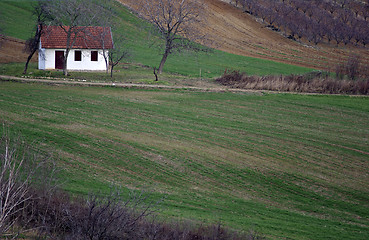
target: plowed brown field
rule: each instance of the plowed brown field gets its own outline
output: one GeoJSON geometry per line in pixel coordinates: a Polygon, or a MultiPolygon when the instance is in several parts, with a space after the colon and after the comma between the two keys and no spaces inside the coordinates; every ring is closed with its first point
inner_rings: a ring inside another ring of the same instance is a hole
{"type": "MultiPolygon", "coordinates": [[[[24,62],[27,60],[28,54],[27,54],[23,51],[25,42],[21,40],[13,38],[0,36],[0,63],[19,62],[24,62]]],[[[33,61],[37,61],[37,54],[35,54],[32,60],[33,61]]]]}
{"type": "MultiPolygon", "coordinates": [[[[205,32],[211,40],[212,44],[211,47],[227,52],[240,55],[272,60],[295,65],[326,70],[334,70],[335,66],[340,62],[345,61],[350,54],[355,54],[360,55],[363,63],[369,65],[369,48],[346,46],[337,46],[325,44],[320,44],[317,46],[310,46],[285,38],[280,34],[267,28],[251,16],[232,6],[225,0],[204,0],[206,4],[206,8],[204,13],[206,17],[206,23],[198,26],[199,31],[205,32]]],[[[9,39],[3,41],[3,45],[0,49],[0,62],[24,62],[28,55],[23,52],[24,42],[20,40],[7,38],[9,39]]],[[[134,3],[138,0],[117,0],[134,10],[134,3]]],[[[34,56],[33,61],[37,61],[37,56],[34,56]]]]}
{"type": "MultiPolygon", "coordinates": [[[[263,24],[258,22],[255,18],[228,4],[226,0],[204,0],[206,4],[205,14],[206,18],[206,24],[199,25],[197,29],[206,33],[213,43],[212,47],[227,52],[235,54],[254,57],[307,67],[328,70],[333,70],[337,63],[346,60],[349,55],[354,53],[361,56],[362,61],[369,64],[369,49],[365,48],[342,46],[336,46],[325,44],[320,44],[317,46],[310,46],[285,38],[279,33],[266,28],[263,24]]],[[[122,4],[134,9],[134,3],[138,0],[119,0],[122,4]]]]}

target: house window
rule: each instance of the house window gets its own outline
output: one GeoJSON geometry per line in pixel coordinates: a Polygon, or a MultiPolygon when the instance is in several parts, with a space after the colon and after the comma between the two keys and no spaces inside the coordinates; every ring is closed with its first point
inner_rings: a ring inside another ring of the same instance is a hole
{"type": "Polygon", "coordinates": [[[98,61],[98,51],[91,51],[91,61],[98,61]]]}
{"type": "Polygon", "coordinates": [[[75,51],[74,60],[77,61],[81,61],[82,59],[82,55],[81,51],[75,51]]]}

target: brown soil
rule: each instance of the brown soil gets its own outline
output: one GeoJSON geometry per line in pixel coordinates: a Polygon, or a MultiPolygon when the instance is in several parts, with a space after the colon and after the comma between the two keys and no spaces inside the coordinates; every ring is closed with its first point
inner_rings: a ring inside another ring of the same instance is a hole
{"type": "MultiPolygon", "coordinates": [[[[0,63],[19,62],[26,62],[28,55],[28,54],[23,51],[25,43],[25,41],[13,38],[8,37],[0,36],[0,63]]],[[[37,55],[36,53],[32,59],[32,61],[37,61],[37,55]]]]}
{"type": "MultiPolygon", "coordinates": [[[[369,64],[369,52],[368,48],[352,47],[323,44],[311,46],[291,40],[283,36],[279,33],[267,28],[253,17],[232,6],[225,0],[204,0],[206,4],[205,15],[207,20],[206,24],[197,27],[201,30],[206,33],[213,43],[212,47],[227,52],[240,55],[260,58],[307,67],[326,70],[333,70],[338,63],[347,59],[350,54],[355,54],[360,55],[364,63],[369,64]]],[[[128,7],[134,8],[134,4],[137,0],[118,0],[128,7]]]]}
{"type": "MultiPolygon", "coordinates": [[[[326,70],[333,70],[338,63],[346,60],[349,55],[353,53],[361,56],[361,60],[367,65],[369,65],[369,49],[367,48],[338,46],[325,44],[320,44],[317,46],[310,46],[285,38],[280,34],[267,28],[262,24],[255,20],[255,18],[228,4],[226,0],[204,0],[206,4],[205,15],[207,20],[206,24],[198,25],[199,30],[205,32],[212,41],[211,47],[227,52],[240,55],[254,57],[307,67],[326,70]]],[[[25,62],[27,55],[23,52],[24,42],[13,38],[1,37],[0,41],[3,40],[0,49],[0,63],[13,62],[25,62]]],[[[134,8],[134,3],[138,0],[117,0],[129,7],[134,8]]],[[[34,56],[33,61],[37,61],[37,56],[34,56]]]]}

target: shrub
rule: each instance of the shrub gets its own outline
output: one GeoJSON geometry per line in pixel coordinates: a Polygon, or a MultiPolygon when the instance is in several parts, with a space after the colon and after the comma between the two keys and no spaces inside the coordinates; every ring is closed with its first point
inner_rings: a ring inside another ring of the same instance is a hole
{"type": "Polygon", "coordinates": [[[355,78],[359,75],[360,61],[359,56],[357,55],[351,55],[348,59],[346,65],[346,71],[349,79],[351,80],[355,80],[355,78]]]}
{"type": "MultiPolygon", "coordinates": [[[[45,156],[29,146],[20,136],[12,136],[10,132],[3,123],[3,132],[0,141],[0,236],[7,236],[9,231],[16,223],[19,219],[22,213],[27,209],[34,198],[33,193],[31,190],[32,185],[47,189],[52,184],[55,171],[54,165],[49,156],[45,156]]],[[[22,232],[23,228],[18,228],[18,232],[22,232]]]]}
{"type": "Polygon", "coordinates": [[[369,95],[369,80],[342,80],[330,78],[328,73],[314,72],[303,75],[273,76],[249,76],[244,73],[240,73],[239,71],[228,71],[223,74],[225,75],[215,80],[220,84],[234,88],[275,91],[296,92],[315,93],[338,94],[356,94],[369,95]]]}
{"type": "Polygon", "coordinates": [[[125,201],[122,197],[119,191],[112,192],[106,196],[98,195],[92,195],[85,199],[80,198],[72,199],[65,193],[61,191],[55,192],[51,195],[39,190],[33,192],[33,196],[37,196],[22,212],[22,217],[19,218],[19,224],[26,224],[30,228],[37,229],[39,238],[66,239],[128,239],[133,240],[137,239],[184,240],[199,240],[222,239],[226,240],[251,239],[264,239],[262,236],[254,232],[244,233],[238,233],[230,230],[218,224],[209,226],[197,225],[191,222],[164,223],[160,222],[156,219],[156,202],[145,203],[149,195],[140,193],[131,195],[125,201]]]}

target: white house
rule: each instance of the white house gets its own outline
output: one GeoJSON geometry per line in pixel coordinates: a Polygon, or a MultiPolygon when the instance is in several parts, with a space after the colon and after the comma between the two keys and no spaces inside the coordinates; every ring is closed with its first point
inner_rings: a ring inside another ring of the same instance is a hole
{"type": "MultiPolygon", "coordinates": [[[[113,48],[113,42],[110,28],[90,26],[92,27],[83,27],[83,31],[79,32],[75,42],[70,50],[67,61],[67,70],[83,71],[87,70],[92,71],[103,71],[107,68],[103,53],[108,54],[108,50],[113,48]]],[[[39,47],[39,69],[45,70],[52,69],[63,69],[64,63],[64,56],[67,43],[67,33],[59,26],[49,26],[44,28],[39,47]]]]}

